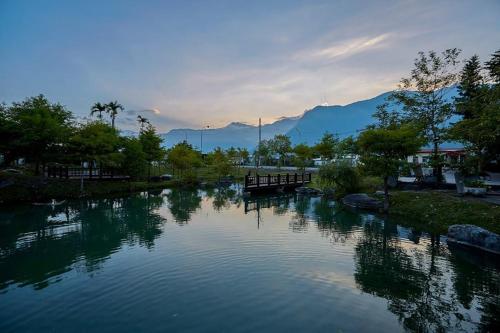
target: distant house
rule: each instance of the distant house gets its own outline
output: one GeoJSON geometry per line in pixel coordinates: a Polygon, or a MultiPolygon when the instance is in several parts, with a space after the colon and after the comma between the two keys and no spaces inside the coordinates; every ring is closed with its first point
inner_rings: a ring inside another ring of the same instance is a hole
{"type": "Polygon", "coordinates": [[[347,154],[347,155],[337,158],[329,160],[331,159],[313,158],[314,166],[319,166],[317,167],[333,162],[347,162],[351,164],[352,166],[356,166],[358,164],[360,156],[355,154],[347,154]]]}
{"type": "Polygon", "coordinates": [[[321,166],[329,163],[330,161],[331,160],[327,160],[320,158],[314,158],[313,160],[314,166],[321,166]]]}
{"type": "MultiPolygon", "coordinates": [[[[466,154],[465,148],[462,147],[458,148],[440,148],[439,151],[440,155],[444,156],[444,160],[445,164],[455,164],[463,162],[465,158],[466,154]]],[[[430,161],[433,151],[434,150],[426,148],[419,151],[413,156],[408,156],[407,161],[410,163],[427,165],[430,161]]]]}

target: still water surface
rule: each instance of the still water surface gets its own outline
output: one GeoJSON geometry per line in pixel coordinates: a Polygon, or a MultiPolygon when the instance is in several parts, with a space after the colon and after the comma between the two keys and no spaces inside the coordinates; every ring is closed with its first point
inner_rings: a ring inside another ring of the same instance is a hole
{"type": "Polygon", "coordinates": [[[286,195],[245,200],[233,189],[205,191],[167,190],[160,192],[139,194],[121,198],[75,201],[59,206],[20,206],[0,209],[0,332],[177,332],[387,332],[410,331],[500,331],[500,265],[497,258],[448,247],[444,237],[402,227],[372,215],[347,211],[327,200],[286,195]]]}

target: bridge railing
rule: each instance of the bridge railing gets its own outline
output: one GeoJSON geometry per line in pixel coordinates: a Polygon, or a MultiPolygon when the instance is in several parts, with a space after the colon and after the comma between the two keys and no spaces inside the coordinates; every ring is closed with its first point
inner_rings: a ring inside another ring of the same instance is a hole
{"type": "Polygon", "coordinates": [[[296,174],[290,174],[278,174],[270,175],[272,174],[264,175],[257,175],[253,176],[247,175],[245,177],[245,187],[266,187],[273,186],[290,185],[301,184],[306,183],[311,181],[311,174],[296,174]]]}
{"type": "Polygon", "coordinates": [[[104,168],[100,167],[94,168],[91,167],[87,168],[80,167],[60,166],[48,166],[45,171],[45,176],[49,178],[59,178],[68,179],[72,178],[99,179],[103,179],[124,178],[124,176],[120,176],[118,170],[114,168],[104,168]]]}

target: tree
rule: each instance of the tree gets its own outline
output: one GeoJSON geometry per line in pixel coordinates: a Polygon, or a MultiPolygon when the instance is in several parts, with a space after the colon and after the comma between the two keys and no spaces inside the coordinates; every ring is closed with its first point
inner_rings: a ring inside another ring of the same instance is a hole
{"type": "Polygon", "coordinates": [[[329,133],[325,133],[319,142],[314,146],[314,150],[319,154],[322,160],[330,160],[334,158],[335,152],[335,148],[338,142],[338,140],[333,134],[329,133]]]}
{"type": "Polygon", "coordinates": [[[64,106],[58,103],[51,103],[42,95],[31,97],[22,102],[14,102],[11,107],[7,108],[6,113],[2,118],[8,128],[10,125],[15,127],[15,131],[10,133],[13,137],[9,144],[12,148],[8,149],[17,157],[23,156],[29,161],[35,161],[35,171],[38,175],[40,163],[43,166],[47,160],[55,155],[61,156],[60,152],[66,142],[70,132],[73,120],[71,112],[67,110],[64,106]]]}
{"type": "Polygon", "coordinates": [[[97,116],[99,120],[102,120],[102,112],[105,112],[107,107],[106,105],[99,102],[97,102],[91,107],[91,111],[90,115],[92,116],[96,113],[98,114],[97,116]]]}
{"type": "MultiPolygon", "coordinates": [[[[500,91],[499,84],[486,85],[482,81],[478,80],[472,85],[470,77],[478,77],[471,74],[466,75],[464,74],[459,86],[459,91],[461,91],[461,96],[456,100],[457,110],[466,110],[467,114],[464,113],[464,118],[452,126],[450,133],[450,137],[455,140],[462,142],[469,152],[467,159],[471,165],[475,165],[475,172],[480,173],[489,162],[497,160],[500,153],[500,91]]],[[[489,77],[500,79],[497,73],[500,60],[500,52],[496,52],[486,66],[489,70],[489,77]]],[[[478,59],[471,59],[466,64],[462,73],[478,72],[476,63],[478,59]]]]}
{"type": "Polygon", "coordinates": [[[312,156],[312,151],[311,147],[307,146],[307,145],[303,143],[295,146],[293,150],[295,154],[295,165],[299,167],[302,171],[304,171],[307,164],[307,162],[312,156]]]}
{"type": "Polygon", "coordinates": [[[150,125],[150,123],[148,119],[140,115],[138,115],[137,118],[137,120],[140,126],[140,131],[142,132],[145,126],[150,125]]]}
{"type": "Polygon", "coordinates": [[[71,150],[75,155],[75,157],[82,161],[87,161],[91,163],[95,161],[101,165],[116,166],[120,165],[122,156],[118,150],[120,143],[120,139],[116,130],[106,123],[99,121],[91,121],[78,127],[73,135],[70,139],[70,144],[71,150]]]}
{"type": "Polygon", "coordinates": [[[207,160],[212,169],[217,175],[219,182],[222,177],[227,175],[230,173],[232,166],[232,162],[230,156],[229,158],[229,153],[225,153],[219,146],[214,151],[210,152],[207,157],[207,160]]]}
{"type": "Polygon", "coordinates": [[[115,119],[119,111],[123,111],[124,110],[123,106],[116,101],[106,104],[106,112],[110,114],[111,120],[111,124],[112,128],[115,128],[115,119]]]}
{"type": "Polygon", "coordinates": [[[248,163],[249,155],[250,155],[247,149],[245,148],[238,148],[239,155],[242,163],[244,164],[248,163]]]}
{"type": "Polygon", "coordinates": [[[278,163],[278,167],[280,167],[285,162],[285,158],[287,153],[291,152],[291,143],[290,139],[287,135],[279,134],[278,134],[274,136],[274,138],[269,142],[270,148],[272,153],[276,154],[279,156],[278,163]]]}
{"type": "Polygon", "coordinates": [[[180,175],[185,181],[189,181],[193,180],[194,175],[192,172],[194,168],[201,165],[201,156],[199,152],[195,151],[191,145],[184,141],[177,144],[169,150],[167,156],[167,160],[172,167],[180,171],[180,175]]]}
{"type": "Polygon", "coordinates": [[[340,198],[350,193],[354,193],[358,191],[360,186],[360,177],[358,171],[348,163],[344,161],[338,161],[340,162],[328,163],[321,166],[318,173],[320,185],[325,189],[334,188],[336,197],[340,198]]]}
{"type": "Polygon", "coordinates": [[[459,96],[455,101],[455,105],[456,113],[463,116],[464,119],[471,119],[479,112],[483,104],[481,98],[484,92],[483,85],[483,78],[481,74],[481,66],[478,55],[474,55],[466,62],[464,67],[461,72],[458,87],[459,96]]]}
{"type": "Polygon", "coordinates": [[[439,154],[439,146],[444,140],[446,132],[444,126],[446,121],[450,118],[453,108],[452,102],[446,98],[447,88],[457,82],[457,75],[455,68],[458,62],[458,57],[461,51],[457,49],[447,49],[439,55],[435,51],[431,51],[427,54],[420,52],[414,62],[414,69],[411,70],[410,77],[402,79],[398,90],[391,95],[390,100],[395,101],[397,104],[402,105],[402,110],[408,120],[416,124],[422,132],[427,142],[433,145],[433,152],[432,161],[434,165],[434,173],[436,177],[436,182],[440,182],[442,178],[442,165],[439,154]]]}
{"type": "Polygon", "coordinates": [[[148,126],[142,128],[139,135],[139,141],[142,145],[142,149],[145,155],[145,159],[148,164],[148,179],[150,175],[150,168],[152,162],[161,160],[165,154],[165,150],[161,146],[163,139],[157,135],[155,128],[150,124],[146,125],[148,126]]]}
{"type": "Polygon", "coordinates": [[[358,147],[355,139],[351,136],[349,136],[338,142],[336,152],[338,156],[340,156],[344,157],[348,155],[353,155],[358,153],[358,147]]]}
{"type": "Polygon", "coordinates": [[[126,174],[133,178],[137,178],[143,175],[147,164],[146,155],[143,150],[143,147],[139,139],[135,138],[123,138],[122,147],[123,145],[122,155],[123,153],[123,159],[122,168],[126,174]]]}
{"type": "Polygon", "coordinates": [[[500,83],[500,50],[497,50],[492,56],[492,58],[487,62],[486,63],[486,67],[489,72],[489,75],[492,81],[496,83],[500,83]]]}
{"type": "Polygon", "coordinates": [[[269,163],[271,155],[270,141],[268,140],[262,140],[258,146],[254,155],[258,160],[255,161],[256,165],[260,165],[262,163],[261,162],[266,164],[269,163]]]}
{"type": "Polygon", "coordinates": [[[407,124],[383,128],[375,128],[366,130],[359,135],[358,139],[358,143],[361,153],[361,161],[365,169],[370,173],[382,177],[384,181],[384,209],[387,213],[389,207],[388,178],[398,175],[398,171],[404,160],[408,156],[415,154],[422,145],[425,139],[419,133],[417,129],[407,124]]]}
{"type": "Polygon", "coordinates": [[[20,129],[12,119],[9,109],[5,104],[0,104],[0,154],[3,158],[2,164],[8,165],[19,156],[17,150],[12,144],[18,140],[21,134],[20,129]]]}

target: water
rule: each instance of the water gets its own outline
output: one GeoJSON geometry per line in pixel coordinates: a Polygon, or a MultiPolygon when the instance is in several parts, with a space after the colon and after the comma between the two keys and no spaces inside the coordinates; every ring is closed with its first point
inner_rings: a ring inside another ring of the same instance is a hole
{"type": "Polygon", "coordinates": [[[411,331],[500,331],[500,266],[497,258],[448,246],[444,237],[402,227],[371,215],[347,211],[326,200],[286,195],[245,200],[232,189],[205,192],[178,190],[139,194],[121,198],[77,201],[57,206],[18,206],[0,210],[0,332],[158,332],[175,331],[198,332],[385,332],[411,331]]]}

